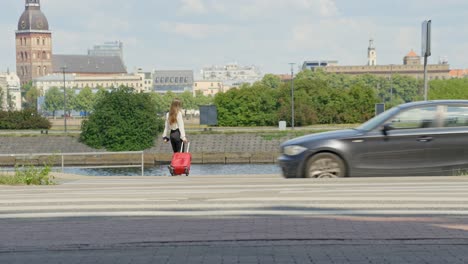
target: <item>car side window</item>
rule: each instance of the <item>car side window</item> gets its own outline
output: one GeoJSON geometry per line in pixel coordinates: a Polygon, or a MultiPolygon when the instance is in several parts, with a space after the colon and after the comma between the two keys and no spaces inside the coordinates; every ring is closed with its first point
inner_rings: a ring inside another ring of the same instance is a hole
{"type": "Polygon", "coordinates": [[[388,121],[392,122],[391,123],[394,129],[407,129],[428,128],[436,126],[435,122],[437,111],[437,106],[428,106],[426,107],[412,108],[404,111],[396,115],[388,121]]]}
{"type": "Polygon", "coordinates": [[[445,114],[443,125],[445,127],[453,127],[468,126],[468,106],[447,106],[447,108],[445,114]]]}

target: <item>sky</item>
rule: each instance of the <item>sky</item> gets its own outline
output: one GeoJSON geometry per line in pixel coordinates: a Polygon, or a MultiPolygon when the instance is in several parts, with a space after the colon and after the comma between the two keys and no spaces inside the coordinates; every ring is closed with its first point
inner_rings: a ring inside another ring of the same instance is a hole
{"type": "MultiPolygon", "coordinates": [[[[421,27],[424,20],[432,20],[432,54],[428,63],[438,63],[441,58],[447,59],[451,69],[468,69],[468,0],[223,0],[41,0],[41,10],[47,17],[52,34],[54,54],[87,54],[87,50],[98,44],[109,41],[122,41],[124,46],[124,61],[130,73],[141,67],[144,71],[163,70],[193,70],[197,76],[203,67],[233,63],[259,66],[262,73],[287,74],[291,72],[290,63],[295,63],[294,72],[307,60],[337,60],[340,65],[365,65],[367,61],[367,50],[370,38],[374,39],[378,65],[403,64],[403,57],[412,50],[421,54],[421,27]]],[[[24,10],[24,0],[2,0],[0,6],[0,72],[8,70],[15,71],[15,33],[19,18],[24,10]]]]}

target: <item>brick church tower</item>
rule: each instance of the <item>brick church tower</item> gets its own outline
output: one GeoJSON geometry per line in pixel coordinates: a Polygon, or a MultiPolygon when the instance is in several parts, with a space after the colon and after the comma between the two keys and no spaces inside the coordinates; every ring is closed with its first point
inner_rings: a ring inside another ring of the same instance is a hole
{"type": "Polygon", "coordinates": [[[52,38],[47,19],[40,9],[40,0],[25,0],[25,9],[18,22],[18,28],[16,32],[16,61],[17,75],[19,76],[22,86],[35,78],[40,77],[52,72],[52,38]]]}

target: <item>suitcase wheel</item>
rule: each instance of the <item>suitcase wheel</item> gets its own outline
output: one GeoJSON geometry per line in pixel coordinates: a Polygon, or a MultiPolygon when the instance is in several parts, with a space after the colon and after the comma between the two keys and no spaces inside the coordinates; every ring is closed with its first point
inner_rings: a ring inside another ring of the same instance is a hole
{"type": "Polygon", "coordinates": [[[173,175],[174,177],[174,168],[172,166],[168,166],[169,171],[172,177],[173,175]]]}

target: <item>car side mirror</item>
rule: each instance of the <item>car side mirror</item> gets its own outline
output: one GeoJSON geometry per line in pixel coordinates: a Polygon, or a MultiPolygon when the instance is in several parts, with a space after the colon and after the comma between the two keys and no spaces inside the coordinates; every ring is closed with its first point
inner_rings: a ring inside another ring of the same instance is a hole
{"type": "Polygon", "coordinates": [[[386,136],[388,135],[388,131],[393,130],[394,128],[392,124],[391,123],[387,123],[385,124],[384,124],[382,129],[382,133],[386,136]]]}

